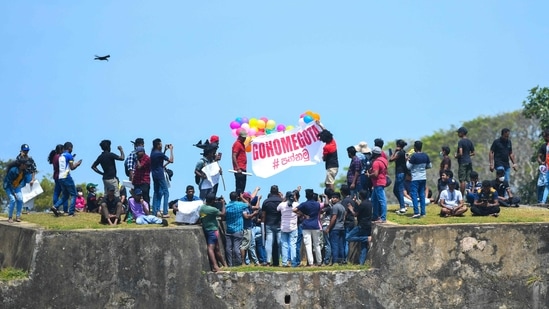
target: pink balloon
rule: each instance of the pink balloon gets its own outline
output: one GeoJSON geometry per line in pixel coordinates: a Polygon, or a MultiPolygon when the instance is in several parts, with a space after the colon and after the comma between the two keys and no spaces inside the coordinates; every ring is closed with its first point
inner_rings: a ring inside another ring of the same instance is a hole
{"type": "Polygon", "coordinates": [[[263,131],[257,131],[256,134],[256,136],[260,136],[265,135],[265,132],[263,131]]]}
{"type": "Polygon", "coordinates": [[[276,128],[277,131],[280,132],[285,131],[286,128],[285,125],[281,124],[279,124],[276,128]]]}
{"type": "Polygon", "coordinates": [[[251,136],[256,136],[257,130],[254,128],[250,128],[248,131],[248,135],[251,136]]]}
{"type": "Polygon", "coordinates": [[[240,128],[241,123],[240,125],[240,123],[236,121],[232,121],[230,124],[230,128],[232,129],[236,129],[240,128]]]}
{"type": "Polygon", "coordinates": [[[269,119],[266,117],[261,117],[260,119],[264,121],[265,123],[268,122],[269,119]]]}
{"type": "Polygon", "coordinates": [[[234,137],[237,137],[238,135],[238,133],[239,129],[231,129],[232,133],[233,138],[234,137]]]}

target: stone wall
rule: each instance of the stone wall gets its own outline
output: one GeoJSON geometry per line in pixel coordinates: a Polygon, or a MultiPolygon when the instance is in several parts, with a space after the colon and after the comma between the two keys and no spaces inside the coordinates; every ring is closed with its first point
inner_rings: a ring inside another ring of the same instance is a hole
{"type": "Polygon", "coordinates": [[[10,225],[1,222],[0,227],[0,265],[28,269],[30,274],[29,279],[0,284],[0,300],[3,308],[548,308],[549,224],[532,224],[411,226],[381,225],[374,229],[374,242],[368,256],[373,269],[367,271],[259,272],[212,274],[209,269],[204,238],[200,227],[194,226],[142,229],[109,230],[47,231],[28,224],[10,225]]]}

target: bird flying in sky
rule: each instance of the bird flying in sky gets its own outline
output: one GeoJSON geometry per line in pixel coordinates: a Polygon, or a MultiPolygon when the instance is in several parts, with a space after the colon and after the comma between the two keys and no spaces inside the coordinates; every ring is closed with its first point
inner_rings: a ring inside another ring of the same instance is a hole
{"type": "Polygon", "coordinates": [[[96,54],[94,60],[107,61],[108,61],[108,58],[110,58],[110,55],[102,56],[98,56],[96,54]]]}

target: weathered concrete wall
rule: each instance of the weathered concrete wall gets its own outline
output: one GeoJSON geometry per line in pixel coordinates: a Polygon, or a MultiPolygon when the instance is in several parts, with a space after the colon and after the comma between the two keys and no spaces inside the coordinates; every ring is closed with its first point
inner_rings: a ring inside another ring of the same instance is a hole
{"type": "Polygon", "coordinates": [[[377,226],[374,230],[375,241],[369,255],[373,269],[368,271],[272,272],[210,274],[202,231],[198,226],[124,230],[74,231],[46,231],[26,225],[0,224],[0,261],[2,266],[29,267],[31,278],[0,285],[1,308],[270,308],[549,308],[548,286],[549,278],[549,224],[539,224],[416,226],[377,226]]]}

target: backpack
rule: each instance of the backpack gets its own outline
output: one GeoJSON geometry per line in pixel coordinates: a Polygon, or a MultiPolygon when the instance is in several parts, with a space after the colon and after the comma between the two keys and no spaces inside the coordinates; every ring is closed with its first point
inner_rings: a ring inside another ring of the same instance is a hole
{"type": "Polygon", "coordinates": [[[363,154],[363,156],[361,160],[362,165],[362,169],[363,171],[367,171],[372,168],[371,153],[366,153],[368,154],[363,154]]]}
{"type": "MultiPolygon", "coordinates": [[[[200,184],[202,180],[202,178],[195,173],[195,182],[197,185],[201,185],[200,184]]],[[[203,160],[204,165],[206,165],[207,161],[205,158],[201,158],[202,162],[203,160]]]]}

